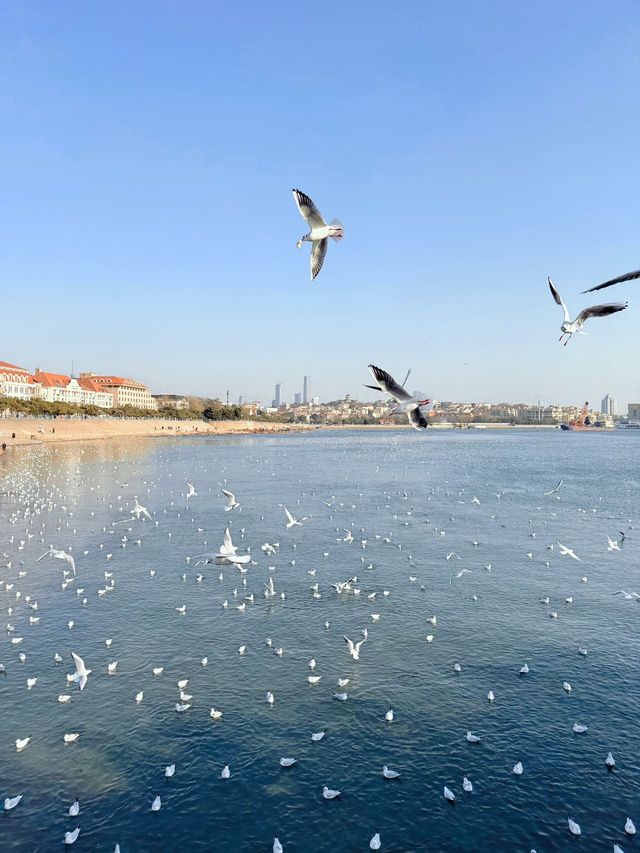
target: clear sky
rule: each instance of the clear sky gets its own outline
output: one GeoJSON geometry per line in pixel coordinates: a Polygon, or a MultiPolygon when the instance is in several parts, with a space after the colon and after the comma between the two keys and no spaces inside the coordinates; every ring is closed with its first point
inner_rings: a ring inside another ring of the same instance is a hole
{"type": "Polygon", "coordinates": [[[412,366],[411,386],[445,400],[596,402],[609,391],[622,403],[639,400],[640,282],[610,288],[593,301],[630,300],[627,312],[587,324],[588,337],[576,338],[564,350],[558,342],[561,314],[547,290],[549,274],[572,309],[592,303],[578,291],[640,266],[640,8],[636,0],[590,0],[345,2],[165,2],[161,0],[4,0],[0,6],[0,359],[59,372],[86,370],[133,376],[151,384],[153,391],[270,399],[278,380],[288,401],[309,373],[311,393],[331,400],[347,392],[364,399],[370,361],[402,378],[412,366]],[[294,245],[306,229],[289,192],[295,185],[309,194],[327,218],[339,217],[345,225],[345,240],[331,246],[317,281],[310,283],[308,248],[294,245]]]}

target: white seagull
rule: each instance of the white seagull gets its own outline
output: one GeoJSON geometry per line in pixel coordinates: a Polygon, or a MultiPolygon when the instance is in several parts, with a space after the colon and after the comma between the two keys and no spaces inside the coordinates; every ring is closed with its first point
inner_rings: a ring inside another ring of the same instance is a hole
{"type": "Polygon", "coordinates": [[[561,342],[565,335],[568,337],[564,344],[565,347],[571,338],[575,333],[584,334],[583,329],[584,324],[589,318],[606,316],[623,310],[628,307],[628,303],[612,303],[596,305],[583,309],[577,316],[575,320],[571,320],[569,312],[566,306],[550,278],[548,278],[549,287],[555,302],[563,309],[563,322],[560,328],[562,333],[559,339],[561,342]]]}
{"type": "Polygon", "coordinates": [[[580,825],[576,822],[569,816],[568,823],[570,832],[575,835],[581,835],[581,830],[580,825]]]}
{"type": "Polygon", "coordinates": [[[233,493],[225,489],[221,489],[222,494],[227,498],[227,504],[224,508],[225,512],[241,507],[237,501],[233,493]]]}
{"type": "Polygon", "coordinates": [[[573,550],[564,545],[558,541],[555,542],[559,547],[561,555],[565,556],[566,555],[570,556],[574,560],[582,562],[582,560],[577,556],[573,550]]]}
{"type": "Polygon", "coordinates": [[[556,486],[552,489],[546,492],[544,492],[544,495],[550,495],[558,492],[558,491],[563,484],[563,479],[560,479],[560,480],[556,486]]]}
{"type": "Polygon", "coordinates": [[[151,516],[146,507],[142,506],[138,501],[136,497],[135,499],[134,506],[131,511],[131,514],[135,515],[138,521],[142,515],[146,516],[151,521],[151,516]]]}
{"type": "Polygon", "coordinates": [[[55,549],[50,547],[46,552],[36,559],[36,563],[43,559],[44,557],[48,556],[66,561],[71,567],[74,577],[76,576],[76,570],[74,558],[63,550],[55,549]]]}
{"type": "Polygon", "coordinates": [[[243,564],[248,563],[251,559],[250,555],[245,555],[241,556],[237,555],[237,548],[233,543],[229,527],[227,527],[224,534],[223,543],[220,547],[219,552],[216,558],[216,563],[243,564]]]}
{"type": "Polygon", "coordinates": [[[348,646],[349,653],[354,660],[358,661],[359,659],[361,645],[365,642],[365,639],[359,641],[355,643],[350,639],[344,635],[344,639],[348,646]]]}
{"type": "Polygon", "coordinates": [[[8,811],[14,808],[19,804],[23,797],[23,793],[14,797],[9,797],[5,798],[4,803],[4,810],[8,811]]]}
{"type": "Polygon", "coordinates": [[[297,189],[292,189],[293,195],[300,214],[307,222],[311,230],[297,242],[297,248],[301,248],[304,242],[312,243],[310,260],[311,280],[315,280],[321,269],[326,255],[329,237],[339,242],[344,237],[344,230],[341,222],[335,218],[331,223],[327,224],[312,200],[304,193],[297,189]]]}
{"type": "Polygon", "coordinates": [[[370,364],[368,367],[377,383],[375,386],[365,385],[365,387],[384,392],[393,398],[397,405],[393,408],[392,413],[402,412],[406,413],[412,426],[418,430],[427,428],[428,422],[422,410],[429,410],[433,408],[433,400],[428,398],[420,399],[413,396],[394,380],[392,376],[380,368],[370,364]]]}
{"type": "Polygon", "coordinates": [[[295,518],[289,511],[286,506],[283,505],[284,510],[287,518],[287,523],[286,527],[289,529],[294,526],[301,526],[303,522],[307,521],[310,517],[306,516],[299,519],[295,518]]]}
{"type": "Polygon", "coordinates": [[[322,792],[324,798],[330,800],[339,797],[341,793],[339,790],[330,789],[325,785],[322,792]]]}
{"type": "Polygon", "coordinates": [[[76,666],[76,671],[71,675],[67,677],[69,681],[76,682],[79,686],[80,691],[83,690],[87,682],[88,676],[92,671],[86,668],[84,661],[80,656],[73,652],[71,654],[76,666]]]}

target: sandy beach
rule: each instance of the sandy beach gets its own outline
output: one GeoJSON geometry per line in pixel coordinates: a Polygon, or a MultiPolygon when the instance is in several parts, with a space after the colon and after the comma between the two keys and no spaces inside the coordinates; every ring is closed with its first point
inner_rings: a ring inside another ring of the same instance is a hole
{"type": "Polygon", "coordinates": [[[315,428],[309,426],[261,422],[248,420],[230,421],[184,421],[153,419],[74,420],[60,419],[49,420],[26,418],[0,419],[0,446],[6,443],[8,451],[11,447],[56,442],[101,440],[123,437],[180,437],[206,435],[249,434],[263,434],[310,430],[315,428]]]}

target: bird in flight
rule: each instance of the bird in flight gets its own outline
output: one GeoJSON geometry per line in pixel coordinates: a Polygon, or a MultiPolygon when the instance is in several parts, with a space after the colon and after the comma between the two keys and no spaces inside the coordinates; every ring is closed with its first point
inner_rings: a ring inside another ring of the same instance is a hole
{"type": "Polygon", "coordinates": [[[635,270],[637,271],[630,272],[615,278],[602,283],[587,290],[583,291],[583,293],[588,293],[600,290],[611,286],[620,283],[633,280],[640,278],[640,270],[635,270]]]}
{"type": "Polygon", "coordinates": [[[222,488],[221,492],[227,499],[227,503],[224,508],[225,512],[235,509],[240,507],[239,501],[238,503],[234,494],[228,490],[222,488]]]}
{"type": "Polygon", "coordinates": [[[327,251],[329,237],[338,242],[344,235],[344,230],[341,222],[335,218],[331,223],[327,224],[312,200],[304,193],[298,189],[292,189],[296,204],[301,215],[307,222],[311,230],[297,242],[297,248],[301,248],[304,241],[312,243],[310,262],[311,280],[315,279],[321,270],[327,251]]]}
{"type": "Polygon", "coordinates": [[[412,426],[418,430],[427,428],[428,422],[422,410],[424,408],[433,409],[433,400],[427,398],[419,399],[413,396],[394,380],[392,376],[380,368],[370,364],[368,367],[377,383],[375,386],[365,385],[365,387],[384,392],[390,395],[397,404],[392,411],[393,413],[400,412],[406,413],[412,426]]]}
{"type": "Polygon", "coordinates": [[[544,492],[544,495],[550,495],[558,492],[563,483],[563,479],[560,479],[560,480],[556,486],[552,489],[546,492],[544,492]]]}
{"type": "Polygon", "coordinates": [[[555,542],[559,547],[561,555],[565,556],[569,556],[573,559],[577,561],[581,561],[581,559],[577,556],[573,550],[564,545],[558,541],[555,542]]]}
{"type": "Polygon", "coordinates": [[[568,337],[564,344],[565,347],[573,335],[576,333],[584,334],[583,329],[585,323],[589,318],[606,316],[624,310],[628,307],[628,303],[610,303],[593,306],[583,309],[572,321],[567,307],[560,296],[551,279],[548,277],[548,282],[551,293],[555,301],[563,309],[563,322],[560,328],[562,333],[559,339],[561,342],[565,335],[568,337]]]}
{"type": "Polygon", "coordinates": [[[72,556],[63,550],[56,549],[50,546],[47,551],[34,561],[38,562],[47,556],[63,560],[67,562],[71,567],[74,577],[76,576],[75,560],[72,556]]]}

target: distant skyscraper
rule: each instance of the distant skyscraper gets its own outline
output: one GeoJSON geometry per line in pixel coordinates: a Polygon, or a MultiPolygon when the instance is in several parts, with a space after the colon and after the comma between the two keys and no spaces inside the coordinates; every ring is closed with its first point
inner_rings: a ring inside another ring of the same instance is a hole
{"type": "Polygon", "coordinates": [[[308,404],[308,377],[304,375],[303,384],[303,388],[302,401],[304,404],[308,404]]]}
{"type": "Polygon", "coordinates": [[[601,400],[601,413],[613,416],[617,415],[617,400],[608,394],[601,400]]]}
{"type": "Polygon", "coordinates": [[[312,405],[316,406],[320,404],[320,399],[318,396],[314,396],[311,401],[312,405]]]}
{"type": "Polygon", "coordinates": [[[275,387],[275,397],[272,403],[272,407],[278,408],[281,404],[281,383],[277,383],[275,387]]]}
{"type": "Polygon", "coordinates": [[[296,392],[294,396],[294,405],[299,405],[301,404],[302,396],[300,392],[296,392]]]}
{"type": "Polygon", "coordinates": [[[238,399],[238,405],[241,406],[242,406],[244,402],[244,398],[241,394],[238,399]]]}

